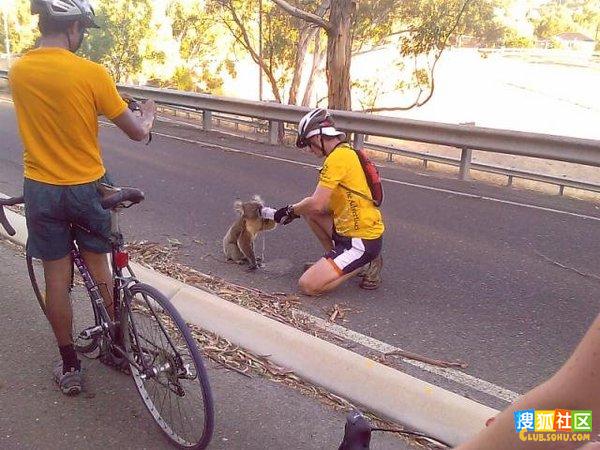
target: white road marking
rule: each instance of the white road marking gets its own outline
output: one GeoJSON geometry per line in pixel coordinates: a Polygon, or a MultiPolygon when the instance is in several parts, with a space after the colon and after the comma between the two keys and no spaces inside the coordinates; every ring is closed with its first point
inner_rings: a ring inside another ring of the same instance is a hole
{"type": "MultiPolygon", "coordinates": [[[[387,182],[427,190],[446,193],[459,196],[515,206],[575,217],[588,220],[600,221],[600,217],[593,216],[529,204],[492,197],[466,193],[464,192],[401,181],[385,178],[381,179],[387,182]]],[[[153,132],[154,135],[160,136],[195,144],[216,148],[230,152],[250,155],[266,159],[279,161],[317,169],[321,166],[293,160],[245,151],[217,144],[179,137],[163,133],[153,132]]],[[[180,122],[170,118],[164,120],[167,122],[180,123],[184,125],[191,125],[185,122],[180,122]]],[[[114,127],[114,124],[101,121],[102,125],[114,127]]],[[[0,99],[1,102],[12,103],[12,101],[4,99],[0,99]]],[[[195,128],[200,128],[192,124],[191,126],[195,128]]]]}
{"type": "MultiPolygon", "coordinates": [[[[576,213],[519,202],[492,197],[474,194],[448,189],[395,180],[386,178],[381,179],[387,182],[427,190],[446,193],[458,196],[521,207],[580,218],[588,220],[600,221],[600,217],[576,213]]],[[[321,166],[284,158],[265,155],[233,148],[217,144],[179,137],[167,134],[154,132],[154,134],[160,136],[191,143],[220,149],[230,152],[251,155],[265,159],[274,160],[317,169],[321,166]]]]}
{"type": "MultiPolygon", "coordinates": [[[[405,358],[400,358],[406,363],[428,372],[507,402],[514,402],[520,394],[452,368],[443,368],[405,358]]],[[[392,352],[399,349],[391,345],[314,316],[299,310],[294,310],[295,314],[302,315],[308,318],[321,328],[339,337],[350,340],[363,346],[384,353],[392,352]]],[[[440,188],[384,178],[388,182],[433,191],[447,193],[454,195],[523,207],[587,219],[600,221],[600,217],[591,216],[523,203],[440,188]]],[[[179,137],[163,133],[153,132],[154,135],[160,136],[189,143],[216,148],[230,152],[250,155],[262,158],[284,162],[307,167],[318,168],[319,166],[313,164],[241,150],[217,144],[179,137]]],[[[113,124],[101,121],[102,125],[113,127],[113,124]]],[[[13,103],[4,99],[0,99],[0,102],[13,103]]]]}
{"type": "MultiPolygon", "coordinates": [[[[520,394],[452,368],[443,368],[418,361],[405,358],[401,358],[403,362],[407,363],[420,369],[447,379],[480,392],[484,393],[507,402],[514,402],[520,395],[520,394]]],[[[335,335],[359,344],[363,346],[386,354],[399,349],[386,343],[370,337],[361,334],[334,323],[319,318],[300,310],[295,309],[293,314],[303,316],[314,322],[317,326],[335,335]]]]}
{"type": "Polygon", "coordinates": [[[454,195],[500,203],[533,209],[560,214],[567,215],[590,220],[600,221],[600,217],[593,216],[566,211],[529,204],[491,197],[457,191],[412,183],[395,180],[387,179],[384,178],[384,180],[395,184],[399,184],[411,187],[440,192],[447,193],[454,195]]]}

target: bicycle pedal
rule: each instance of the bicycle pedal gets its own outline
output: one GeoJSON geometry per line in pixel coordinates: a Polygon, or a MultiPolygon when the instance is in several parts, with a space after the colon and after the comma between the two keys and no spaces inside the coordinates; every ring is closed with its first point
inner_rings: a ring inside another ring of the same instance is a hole
{"type": "Polygon", "coordinates": [[[103,327],[100,325],[96,325],[98,326],[87,328],[81,331],[79,335],[80,338],[88,340],[100,335],[103,333],[103,327]]]}

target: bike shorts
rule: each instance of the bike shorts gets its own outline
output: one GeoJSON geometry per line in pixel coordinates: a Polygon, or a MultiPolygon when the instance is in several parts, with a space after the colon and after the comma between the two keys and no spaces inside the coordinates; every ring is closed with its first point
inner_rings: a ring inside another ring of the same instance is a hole
{"type": "Polygon", "coordinates": [[[381,253],[383,238],[371,239],[352,238],[338,235],[334,230],[332,237],[334,244],[334,249],[326,253],[324,256],[333,266],[340,275],[349,274],[375,259],[381,253]]]}
{"type": "Polygon", "coordinates": [[[100,182],[109,183],[106,175],[94,182],[77,185],[53,185],[29,179],[24,180],[24,196],[26,221],[28,233],[26,252],[28,256],[44,260],[54,260],[62,258],[69,254],[73,247],[73,238],[77,243],[80,249],[96,253],[107,253],[112,250],[109,242],[111,225],[110,216],[110,211],[104,210],[100,203],[101,197],[97,187],[100,182]],[[69,224],[78,224],[72,230],[69,224]]]}

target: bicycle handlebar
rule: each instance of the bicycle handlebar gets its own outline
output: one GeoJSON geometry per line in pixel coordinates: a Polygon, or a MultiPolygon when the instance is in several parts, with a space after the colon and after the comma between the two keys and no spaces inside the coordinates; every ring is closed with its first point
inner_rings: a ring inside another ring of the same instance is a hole
{"type": "Polygon", "coordinates": [[[351,411],[347,416],[343,439],[338,450],[369,450],[372,432],[376,431],[397,433],[406,437],[410,437],[436,445],[436,448],[452,448],[449,444],[438,439],[429,436],[420,432],[403,429],[389,429],[372,427],[366,418],[358,411],[351,411]]]}
{"type": "Polygon", "coordinates": [[[0,223],[6,231],[9,236],[14,236],[16,233],[15,229],[12,227],[7,218],[4,211],[4,206],[13,206],[17,204],[21,204],[25,202],[22,196],[21,197],[17,197],[2,199],[0,199],[0,223]]]}

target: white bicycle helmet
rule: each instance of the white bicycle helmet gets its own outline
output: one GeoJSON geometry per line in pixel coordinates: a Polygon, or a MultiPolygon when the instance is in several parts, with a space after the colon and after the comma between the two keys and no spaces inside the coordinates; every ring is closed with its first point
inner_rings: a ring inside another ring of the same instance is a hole
{"type": "Polygon", "coordinates": [[[84,28],[100,28],[94,21],[95,13],[91,5],[88,0],[31,0],[31,13],[46,17],[49,17],[57,21],[81,21],[84,28]]]}
{"type": "Polygon", "coordinates": [[[345,133],[339,131],[335,128],[335,124],[331,115],[326,109],[320,108],[312,110],[303,117],[299,123],[298,128],[298,133],[296,143],[296,147],[303,148],[308,145],[308,139],[313,136],[319,135],[330,136],[339,136],[343,140],[347,139],[345,133]]]}

